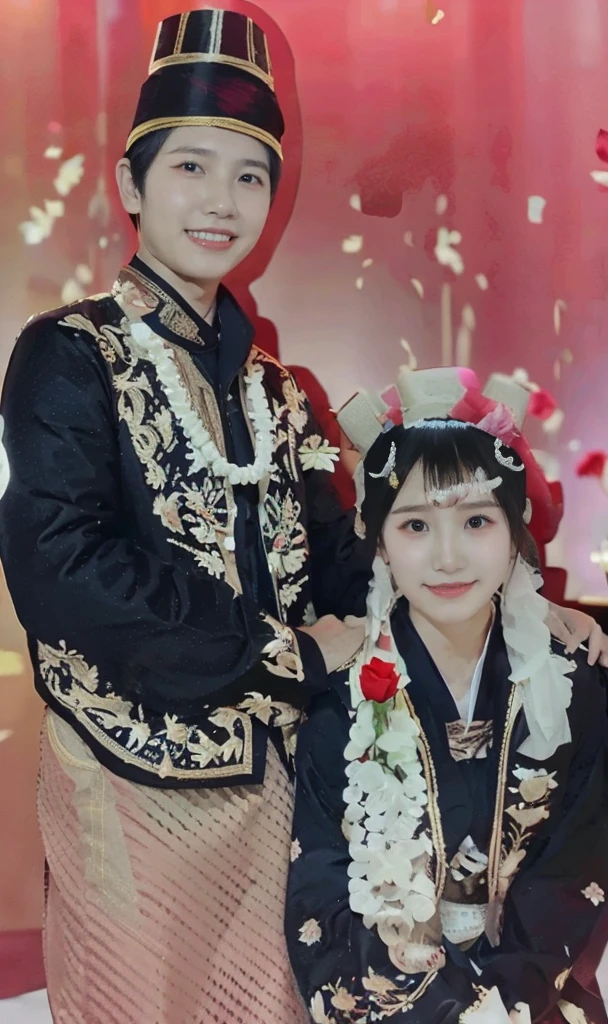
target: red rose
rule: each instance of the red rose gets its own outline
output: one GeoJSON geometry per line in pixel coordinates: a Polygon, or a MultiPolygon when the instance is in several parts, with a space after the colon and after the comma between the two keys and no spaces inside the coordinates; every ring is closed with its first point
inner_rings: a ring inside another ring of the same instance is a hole
{"type": "Polygon", "coordinates": [[[396,695],[400,677],[393,664],[373,656],[370,662],[362,667],[360,675],[360,683],[364,698],[381,704],[396,695]]]}
{"type": "Polygon", "coordinates": [[[576,466],[576,474],[580,477],[601,477],[608,457],[603,451],[591,451],[586,453],[576,466]]]}
{"type": "Polygon", "coordinates": [[[541,389],[531,394],[528,410],[528,414],[544,421],[548,419],[557,409],[557,401],[546,389],[541,389]]]}

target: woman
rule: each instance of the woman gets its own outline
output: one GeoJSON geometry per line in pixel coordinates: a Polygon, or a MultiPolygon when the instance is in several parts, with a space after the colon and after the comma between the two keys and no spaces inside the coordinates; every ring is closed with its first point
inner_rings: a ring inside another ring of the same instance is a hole
{"type": "MultiPolygon", "coordinates": [[[[345,683],[315,700],[298,742],[296,802],[286,924],[291,963],[314,1024],[363,1024],[388,1019],[409,1024],[498,1024],[502,1021],[606,1021],[602,1001],[576,984],[570,974],[599,918],[608,882],[608,813],[606,803],[606,701],[601,671],[580,654],[570,660],[545,626],[546,602],[538,594],[531,540],[526,527],[532,511],[526,497],[526,447],[507,408],[499,403],[475,425],[447,416],[458,401],[417,402],[434,371],[420,371],[403,383],[404,426],[375,427],[362,406],[349,420],[352,440],[365,455],[362,525],[378,549],[368,601],[365,644],[345,683]]],[[[513,407],[521,404],[514,384],[513,407]]]]}

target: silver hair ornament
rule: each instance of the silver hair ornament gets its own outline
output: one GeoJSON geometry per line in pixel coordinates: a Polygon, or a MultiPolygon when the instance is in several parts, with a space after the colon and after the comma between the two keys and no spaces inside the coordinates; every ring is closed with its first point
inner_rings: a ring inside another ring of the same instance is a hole
{"type": "Polygon", "coordinates": [[[504,456],[501,450],[503,443],[499,438],[495,438],[494,445],[495,453],[495,457],[498,463],[514,472],[522,472],[525,468],[523,464],[516,466],[514,464],[513,456],[504,456]]]}

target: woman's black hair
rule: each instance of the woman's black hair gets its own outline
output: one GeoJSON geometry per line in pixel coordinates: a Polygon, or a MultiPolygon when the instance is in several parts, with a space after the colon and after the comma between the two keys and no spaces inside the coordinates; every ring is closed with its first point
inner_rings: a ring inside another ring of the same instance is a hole
{"type": "MultiPolygon", "coordinates": [[[[537,558],[535,546],[523,520],[526,503],[526,469],[516,471],[500,464],[496,459],[495,438],[470,424],[455,420],[428,420],[411,427],[395,426],[380,435],[364,459],[365,497],[361,511],[367,537],[377,545],[381,540],[383,528],[399,490],[415,466],[421,463],[426,491],[443,490],[470,480],[480,468],[490,481],[500,475],[502,482],[491,492],[505,515],[516,552],[535,565],[537,558]],[[379,478],[370,474],[380,474],[387,464],[393,442],[395,446],[394,478],[384,476],[379,478]]],[[[504,445],[499,449],[505,458],[512,458],[515,468],[523,464],[515,451],[504,445]]]]}
{"type": "MultiPolygon", "coordinates": [[[[145,192],[145,184],[147,175],[153,163],[167,139],[175,129],[159,129],[145,135],[136,141],[125,154],[130,163],[132,179],[136,189],[143,198],[145,192]]],[[[271,195],[271,201],[273,200],[281,177],[282,163],[277,153],[269,146],[263,143],[269,162],[269,171],[271,195]]],[[[139,227],[137,215],[130,214],[130,218],[135,228],[139,227]]]]}

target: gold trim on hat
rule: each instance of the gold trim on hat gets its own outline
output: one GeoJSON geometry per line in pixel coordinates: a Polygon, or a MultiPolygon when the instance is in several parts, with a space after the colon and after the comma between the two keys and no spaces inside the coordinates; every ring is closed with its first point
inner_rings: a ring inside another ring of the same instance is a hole
{"type": "Polygon", "coordinates": [[[180,20],[173,52],[176,55],[181,53],[185,34],[190,13],[190,12],[180,14],[180,20]]]}
{"type": "Polygon", "coordinates": [[[269,132],[240,120],[227,117],[216,117],[192,115],[193,116],[169,117],[159,118],[148,121],[138,126],[131,132],[127,141],[126,152],[138,140],[151,132],[168,128],[172,129],[191,126],[216,127],[236,131],[257,139],[275,151],[282,161],[283,157],[281,145],[269,132]]]}
{"type": "Polygon", "coordinates": [[[253,35],[253,23],[251,19],[247,18],[246,40],[247,48],[247,55],[248,59],[251,63],[255,63],[255,51],[253,35]]]}
{"type": "Polygon", "coordinates": [[[245,71],[257,77],[263,81],[274,91],[274,78],[257,65],[244,59],[223,54],[193,53],[187,54],[175,53],[166,57],[157,60],[150,64],[149,71],[150,75],[164,67],[181,64],[198,63],[216,63],[230,65],[245,71]]]}
{"type": "Polygon", "coordinates": [[[220,9],[215,9],[212,14],[210,30],[210,53],[214,55],[220,54],[222,50],[223,22],[224,18],[224,11],[220,9]]]}
{"type": "Polygon", "coordinates": [[[160,37],[163,25],[162,21],[158,23],[158,24],[150,61],[148,70],[148,74],[151,74],[151,70],[154,59],[154,55],[156,54],[160,39],[160,37]]]}

